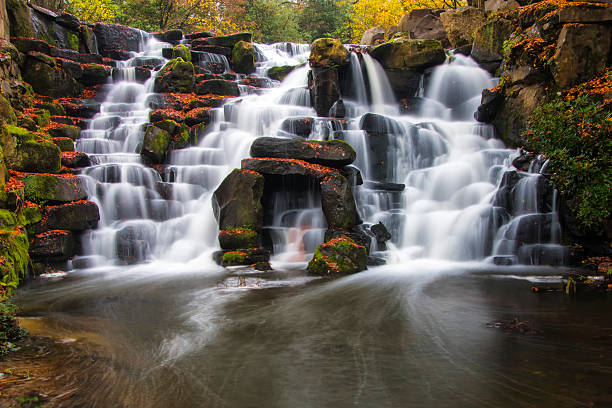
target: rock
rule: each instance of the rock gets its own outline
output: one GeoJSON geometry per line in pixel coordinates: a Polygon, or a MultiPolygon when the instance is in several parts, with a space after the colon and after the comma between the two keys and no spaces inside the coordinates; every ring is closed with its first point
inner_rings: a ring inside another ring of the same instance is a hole
{"type": "Polygon", "coordinates": [[[401,123],[394,119],[383,115],[372,113],[365,113],[361,118],[359,126],[360,129],[371,133],[399,134],[404,132],[404,128],[401,123]]]}
{"type": "MultiPolygon", "coordinates": [[[[66,98],[62,98],[59,102],[63,107],[66,113],[66,115],[77,118],[84,118],[88,119],[91,118],[100,112],[101,103],[94,100],[88,99],[66,98]]],[[[54,121],[60,123],[56,117],[54,117],[54,121]]],[[[78,124],[78,122],[71,124],[78,124]]]]}
{"type": "Polygon", "coordinates": [[[446,55],[439,40],[417,40],[404,37],[399,37],[373,48],[370,52],[371,56],[379,61],[384,69],[421,70],[443,63],[446,59],[446,55]]]}
{"type": "Polygon", "coordinates": [[[397,69],[386,69],[385,72],[395,96],[397,99],[410,98],[417,94],[420,88],[421,84],[422,73],[415,70],[397,69]]]}
{"type": "Polygon", "coordinates": [[[514,0],[485,0],[485,13],[489,14],[503,11],[507,11],[514,10],[520,7],[519,1],[514,0]]]}
{"type": "Polygon", "coordinates": [[[55,138],[59,137],[68,138],[75,140],[79,139],[81,130],[78,126],[70,125],[59,126],[48,129],[50,135],[55,138]]]}
{"type": "Polygon", "coordinates": [[[34,37],[34,31],[30,9],[25,1],[21,0],[7,0],[5,1],[10,30],[10,37],[22,37],[29,38],[34,37]]]}
{"type": "Polygon", "coordinates": [[[193,40],[201,38],[205,38],[214,37],[217,35],[213,32],[207,31],[201,31],[199,32],[192,33],[190,34],[186,34],[185,37],[186,39],[193,40]]]}
{"type": "Polygon", "coordinates": [[[240,41],[234,45],[232,52],[232,67],[235,72],[245,74],[250,74],[255,72],[255,53],[253,45],[250,42],[240,41]]]}
{"type": "Polygon", "coordinates": [[[61,153],[58,147],[46,140],[39,138],[34,134],[25,129],[11,125],[4,125],[2,132],[1,142],[4,152],[6,165],[9,169],[22,172],[31,172],[54,173],[60,171],[60,157],[61,153]]]}
{"type": "Polygon", "coordinates": [[[319,67],[313,67],[308,76],[308,85],[310,90],[311,100],[314,108],[318,116],[325,117],[331,108],[340,97],[340,84],[338,70],[335,68],[319,67]]]}
{"type": "Polygon", "coordinates": [[[82,64],[82,75],[79,79],[79,81],[86,86],[105,84],[112,72],[111,68],[105,65],[95,64],[82,64]]]}
{"type": "Polygon", "coordinates": [[[362,116],[360,123],[360,128],[367,132],[369,152],[368,153],[370,175],[374,180],[381,181],[387,181],[393,170],[388,165],[389,161],[388,152],[393,149],[395,139],[396,135],[403,134],[404,130],[404,126],[392,118],[376,114],[368,113],[362,116]]]}
{"type": "Polygon", "coordinates": [[[440,10],[422,9],[414,9],[400,18],[397,28],[397,32],[404,33],[407,38],[418,39],[429,39],[441,41],[442,46],[447,47],[449,46],[446,30],[440,18],[440,10]]]}
{"type": "Polygon", "coordinates": [[[137,52],[140,51],[141,35],[140,31],[136,29],[118,24],[96,23],[93,28],[97,41],[98,52],[104,56],[110,55],[108,51],[118,49],[137,52]]]}
{"type": "Polygon", "coordinates": [[[374,27],[369,29],[364,32],[360,41],[360,44],[365,45],[377,45],[383,43],[385,40],[385,29],[382,25],[377,27],[374,27]]]}
{"type": "Polygon", "coordinates": [[[504,97],[501,90],[484,89],[482,92],[481,104],[478,108],[477,112],[474,113],[474,118],[478,121],[484,123],[492,123],[495,118],[496,118],[497,114],[502,107],[504,102],[504,97]]]}
{"type": "Polygon", "coordinates": [[[90,166],[91,162],[88,155],[84,153],[80,152],[62,152],[61,157],[61,164],[69,168],[81,168],[90,166]]]}
{"type": "Polygon", "coordinates": [[[217,79],[212,79],[200,82],[197,86],[196,91],[197,94],[202,95],[212,94],[216,95],[231,96],[235,97],[240,96],[240,92],[238,86],[235,82],[227,80],[217,79]]]}
{"type": "Polygon", "coordinates": [[[405,189],[405,184],[387,182],[367,181],[364,184],[365,187],[369,189],[374,190],[390,192],[403,192],[405,189]]]}
{"type": "Polygon", "coordinates": [[[278,66],[270,68],[267,73],[267,76],[271,79],[279,81],[283,81],[287,75],[297,68],[299,66],[295,66],[288,65],[284,66],[278,66]]]}
{"type": "Polygon", "coordinates": [[[85,25],[81,25],[79,29],[79,35],[81,40],[79,50],[81,53],[90,54],[98,54],[97,40],[93,31],[93,29],[85,25]]]}
{"type": "Polygon", "coordinates": [[[195,81],[194,67],[192,63],[184,61],[182,58],[176,58],[167,63],[155,79],[154,90],[155,92],[164,93],[189,93],[193,92],[195,81]]]}
{"type": "Polygon", "coordinates": [[[357,244],[365,247],[368,254],[369,254],[371,246],[372,238],[362,230],[361,226],[359,225],[350,229],[327,229],[324,238],[324,242],[327,242],[333,239],[341,237],[346,237],[352,240],[357,244]]]}
{"type": "MultiPolygon", "coordinates": [[[[231,59],[232,53],[233,48],[226,47],[208,44],[198,40],[192,43],[191,50],[197,52],[203,52],[222,55],[226,57],[227,59],[231,59]]],[[[192,55],[194,58],[196,56],[192,55]]]]}
{"type": "Polygon", "coordinates": [[[159,164],[163,163],[167,155],[171,140],[169,133],[153,125],[148,125],[145,132],[140,153],[142,156],[147,158],[155,164],[159,164]]]}
{"type": "Polygon", "coordinates": [[[76,96],[80,93],[82,88],[74,78],[61,69],[50,65],[31,56],[28,56],[26,64],[22,72],[23,79],[30,84],[36,93],[47,96],[56,97],[72,97],[76,96]]]}
{"type": "Polygon", "coordinates": [[[322,209],[328,225],[329,229],[350,229],[359,223],[359,219],[352,190],[351,185],[345,177],[339,174],[326,176],[320,183],[321,189],[321,195],[322,209]]]}
{"type": "Polygon", "coordinates": [[[65,27],[71,30],[78,31],[81,24],[79,18],[74,15],[64,12],[60,12],[55,19],[56,23],[65,27]]]}
{"type": "Polygon", "coordinates": [[[247,32],[242,32],[244,33],[239,33],[227,35],[204,38],[201,40],[207,44],[212,45],[233,48],[238,42],[243,41],[248,43],[252,43],[252,34],[247,32]]]}
{"type": "Polygon", "coordinates": [[[477,62],[483,63],[501,61],[503,57],[503,47],[504,43],[510,36],[514,29],[512,22],[500,17],[496,17],[488,20],[474,31],[474,40],[471,55],[477,62]]]}
{"type": "Polygon", "coordinates": [[[85,191],[79,178],[72,175],[64,175],[60,176],[45,174],[29,174],[23,178],[25,195],[27,200],[37,202],[65,202],[78,201],[87,198],[85,191]]]}
{"type": "Polygon", "coordinates": [[[264,177],[256,172],[247,170],[234,169],[222,182],[213,195],[213,208],[215,217],[218,221],[220,230],[229,230],[237,228],[246,228],[254,230],[259,230],[263,224],[263,210],[261,202],[264,188],[264,177]]]}
{"type": "Polygon", "coordinates": [[[303,160],[312,163],[339,168],[353,163],[356,158],[356,151],[347,143],[339,140],[323,141],[306,141],[299,139],[294,139],[267,137],[260,137],[253,142],[250,151],[251,156],[257,158],[282,158],[303,160]]]}
{"type": "Polygon", "coordinates": [[[348,64],[349,60],[349,53],[340,40],[329,38],[321,38],[314,41],[311,46],[311,51],[309,59],[309,63],[311,67],[320,66],[331,68],[344,66],[348,64]]]}
{"type": "MultiPolygon", "coordinates": [[[[106,53],[107,57],[117,61],[125,61],[130,59],[134,56],[133,52],[131,52],[126,50],[118,49],[111,49],[113,50],[108,50],[106,53]]],[[[170,49],[170,56],[166,57],[169,59],[172,59],[172,49],[170,49]]]]}
{"type": "Polygon", "coordinates": [[[61,230],[82,231],[95,228],[100,218],[98,207],[95,203],[85,200],[63,204],[48,206],[44,208],[44,215],[40,227],[44,230],[61,230]]]}
{"type": "Polygon", "coordinates": [[[61,152],[70,152],[74,151],[74,143],[72,139],[63,137],[54,137],[56,138],[52,138],[52,142],[59,148],[61,152]]]}
{"type": "Polygon", "coordinates": [[[177,111],[173,109],[158,109],[151,112],[149,118],[151,123],[155,123],[168,120],[173,121],[178,123],[182,123],[184,119],[182,113],[177,111]]]}
{"type": "Polygon", "coordinates": [[[310,177],[314,179],[319,180],[331,175],[340,174],[338,170],[332,168],[306,162],[302,160],[292,159],[262,158],[254,158],[250,159],[242,159],[241,168],[245,170],[250,170],[261,174],[268,175],[293,176],[293,175],[310,177]]]}
{"type": "Polygon", "coordinates": [[[187,62],[192,62],[192,59],[191,52],[185,45],[181,44],[175,46],[172,50],[172,55],[171,59],[181,58],[182,59],[187,62]]]}
{"type": "MultiPolygon", "coordinates": [[[[603,5],[589,4],[569,4],[564,7],[560,7],[557,13],[559,23],[563,24],[572,23],[604,23],[612,21],[612,7],[603,5]]],[[[609,1],[605,1],[606,3],[610,3],[609,1]]]]}
{"type": "Polygon", "coordinates": [[[447,34],[450,45],[454,48],[473,43],[473,33],[485,21],[485,14],[483,10],[476,8],[467,6],[452,10],[452,9],[440,14],[440,19],[441,19],[447,34]]]}
{"type": "Polygon", "coordinates": [[[280,128],[282,131],[290,133],[303,138],[308,138],[312,132],[314,124],[314,118],[310,117],[297,117],[293,118],[288,118],[283,121],[280,128]]]}
{"type": "Polygon", "coordinates": [[[537,106],[545,100],[546,95],[546,91],[543,85],[533,85],[525,87],[518,86],[509,88],[506,92],[506,96],[502,108],[498,113],[493,122],[495,126],[497,133],[508,146],[518,147],[523,146],[525,142],[522,138],[522,134],[526,131],[529,116],[537,106]]]}
{"type": "Polygon", "coordinates": [[[180,42],[183,38],[183,34],[182,30],[178,29],[172,29],[170,30],[164,31],[160,33],[153,33],[154,37],[158,39],[163,42],[174,43],[180,42]]]}
{"type": "Polygon", "coordinates": [[[384,244],[389,240],[393,237],[392,236],[382,222],[378,222],[380,223],[370,226],[370,230],[374,235],[376,239],[378,244],[384,244]]]}
{"type": "Polygon", "coordinates": [[[313,258],[309,263],[307,269],[309,274],[325,276],[349,274],[359,272],[367,269],[367,253],[365,247],[357,244],[349,238],[345,237],[338,237],[317,247],[314,254],[313,258]]]}
{"type": "Polygon", "coordinates": [[[26,54],[31,51],[36,51],[45,54],[50,54],[51,49],[47,42],[38,39],[32,38],[28,38],[16,37],[11,39],[11,41],[16,48],[22,53],[26,54]]]}
{"type": "Polygon", "coordinates": [[[211,119],[211,114],[209,108],[196,108],[187,112],[185,116],[184,123],[190,127],[202,123],[206,125],[210,123],[211,119]]]}
{"type": "Polygon", "coordinates": [[[76,254],[76,243],[70,231],[62,230],[52,230],[34,236],[29,250],[30,256],[34,259],[40,260],[44,259],[56,261],[65,260],[76,254]]]}
{"type": "Polygon", "coordinates": [[[254,265],[268,264],[270,254],[268,250],[261,248],[246,248],[244,249],[229,251],[219,251],[213,254],[213,257],[218,264],[227,267],[231,266],[254,265]]]}
{"type": "Polygon", "coordinates": [[[60,58],[58,58],[57,61],[59,67],[70,76],[77,80],[81,78],[83,74],[83,68],[80,63],[71,60],[60,58]]]}
{"type": "Polygon", "coordinates": [[[258,247],[258,236],[257,232],[251,229],[234,229],[230,230],[224,230],[220,231],[218,237],[221,248],[227,250],[245,248],[254,248],[258,247]]]}
{"type": "MultiPolygon", "coordinates": [[[[552,69],[555,81],[561,88],[567,88],[590,79],[604,71],[610,54],[612,26],[599,24],[568,24],[563,27],[558,39],[556,51],[553,58],[554,64],[552,69]]],[[[611,12],[612,8],[608,8],[611,12]]]]}

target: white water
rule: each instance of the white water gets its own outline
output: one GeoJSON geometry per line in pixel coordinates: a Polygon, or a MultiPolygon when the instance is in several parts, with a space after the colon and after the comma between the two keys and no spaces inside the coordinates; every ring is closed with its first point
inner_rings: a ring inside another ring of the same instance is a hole
{"type": "MultiPolygon", "coordinates": [[[[554,245],[559,235],[556,221],[531,246],[518,247],[515,236],[520,229],[520,217],[539,215],[534,181],[539,175],[524,175],[513,190],[516,212],[511,214],[492,204],[499,183],[516,153],[492,137],[492,129],[473,120],[482,89],[493,86],[495,81],[469,58],[461,56],[435,69],[426,88],[421,91],[424,101],[419,115],[399,115],[391,88],[380,65],[365,53],[361,59],[351,56],[351,71],[356,98],[347,101],[349,118],[346,131],[337,120],[317,118],[310,139],[344,138],[358,151],[356,164],[366,182],[354,190],[364,229],[382,221],[393,235],[388,252],[377,251],[375,242],[372,253],[394,264],[421,258],[457,261],[494,260],[493,255],[516,262],[519,250],[523,252],[519,259],[535,259],[534,251],[563,252],[554,245]],[[385,130],[377,140],[359,128],[366,112],[384,114],[385,130]],[[388,191],[380,182],[405,184],[404,192],[388,191]],[[389,147],[378,152],[383,141],[389,147]]],[[[278,87],[239,98],[216,110],[215,119],[199,146],[172,152],[167,165],[159,172],[142,164],[138,153],[143,134],[143,126],[148,120],[151,80],[143,85],[135,83],[132,75],[125,75],[126,80],[114,83],[100,111],[77,144],[77,149],[90,154],[95,165],[84,171],[92,198],[101,207],[100,227],[83,240],[85,256],[105,264],[150,262],[156,260],[212,266],[211,254],[218,249],[217,237],[218,229],[211,209],[211,195],[226,175],[249,155],[250,144],[258,136],[287,135],[280,129],[282,121],[290,117],[315,117],[307,89],[308,67],[295,69],[278,87]],[[169,196],[161,197],[160,188],[169,188],[169,196]]],[[[264,228],[274,250],[273,266],[304,265],[317,245],[322,242],[326,225],[315,189],[306,194],[283,193],[273,198],[272,218],[264,228]]],[[[307,57],[307,46],[277,44],[269,46],[257,44],[259,74],[276,65],[295,65],[307,57]]],[[[137,60],[160,58],[164,44],[149,39],[143,51],[124,63],[126,68],[134,65],[137,60]]],[[[543,216],[556,220],[554,214],[543,216]]]]}

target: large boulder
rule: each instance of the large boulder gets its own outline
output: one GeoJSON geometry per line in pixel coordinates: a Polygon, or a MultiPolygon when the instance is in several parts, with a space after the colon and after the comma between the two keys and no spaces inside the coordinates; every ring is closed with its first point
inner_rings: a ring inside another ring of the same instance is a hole
{"type": "Polygon", "coordinates": [[[145,132],[140,153],[142,156],[148,159],[155,164],[159,164],[163,163],[167,155],[170,144],[172,138],[168,132],[153,125],[148,125],[145,132]]]}
{"type": "Polygon", "coordinates": [[[5,156],[5,163],[9,169],[22,172],[31,172],[54,173],[59,171],[61,166],[61,151],[56,145],[49,141],[40,138],[36,135],[25,129],[11,125],[5,125],[2,130],[1,142],[5,156]]]}
{"type": "Polygon", "coordinates": [[[446,31],[450,45],[454,48],[473,43],[473,33],[485,21],[485,14],[483,10],[473,7],[466,7],[468,6],[453,10],[449,10],[441,14],[440,17],[446,31]]]}
{"type": "Polygon", "coordinates": [[[74,78],[61,68],[57,67],[53,58],[49,57],[45,59],[39,57],[45,54],[34,54],[30,51],[22,71],[23,79],[31,85],[35,92],[41,95],[55,97],[73,97],[78,95],[81,91],[82,87],[74,78]]]}
{"type": "MultiPolygon", "coordinates": [[[[604,4],[593,4],[595,2],[590,2],[591,4],[568,4],[563,7],[560,7],[556,15],[559,23],[563,24],[572,23],[606,23],[612,21],[612,7],[604,4]]],[[[598,3],[610,3],[610,0],[599,0],[598,3]]]]}
{"type": "Polygon", "coordinates": [[[238,228],[245,228],[255,230],[259,230],[263,224],[263,210],[261,202],[264,186],[264,177],[256,172],[247,170],[234,169],[222,182],[213,195],[213,208],[215,217],[218,221],[220,230],[230,230],[238,228]]]}
{"type": "Polygon", "coordinates": [[[386,30],[382,25],[377,27],[373,27],[365,31],[360,41],[360,44],[365,45],[377,45],[383,43],[385,40],[385,34],[386,30]]]}
{"type": "Polygon", "coordinates": [[[181,44],[175,46],[172,50],[172,59],[181,58],[185,61],[188,62],[192,62],[192,59],[191,52],[185,45],[181,44]]]}
{"type": "Polygon", "coordinates": [[[497,132],[508,146],[523,146],[525,142],[521,136],[527,129],[528,120],[530,115],[536,107],[544,101],[546,96],[546,88],[541,84],[530,85],[523,87],[519,85],[509,88],[506,92],[506,97],[501,108],[493,122],[497,132]]]}
{"type": "Polygon", "coordinates": [[[183,59],[179,57],[168,62],[159,73],[155,79],[154,91],[160,93],[192,93],[194,89],[195,79],[194,67],[192,63],[184,61],[183,59]]]}
{"type": "Polygon", "coordinates": [[[106,83],[112,72],[111,68],[105,65],[99,64],[81,64],[82,72],[79,82],[87,86],[100,85],[106,83]]]}
{"type": "Polygon", "coordinates": [[[196,88],[196,93],[200,95],[208,95],[210,94],[226,96],[231,96],[235,97],[240,96],[240,91],[237,83],[229,80],[219,79],[212,79],[208,80],[205,80],[199,83],[196,88]]]}
{"type": "Polygon", "coordinates": [[[109,51],[118,49],[139,52],[142,39],[141,31],[133,28],[117,24],[100,23],[96,23],[93,28],[97,41],[97,46],[99,53],[105,56],[109,55],[109,51]]]}
{"type": "Polygon", "coordinates": [[[27,234],[22,229],[12,230],[0,229],[0,278],[3,283],[7,284],[6,290],[10,292],[15,287],[26,277],[30,263],[30,258],[28,254],[29,244],[27,234]]]}
{"type": "Polygon", "coordinates": [[[612,26],[601,24],[567,24],[562,29],[557,42],[557,48],[553,58],[554,64],[552,70],[556,84],[563,88],[567,88],[592,78],[605,70],[610,53],[611,43],[612,26]]]}
{"type": "Polygon", "coordinates": [[[287,66],[278,66],[270,68],[267,72],[267,76],[271,79],[279,81],[283,81],[287,75],[297,68],[297,66],[289,65],[285,65],[287,66]]]}
{"type": "Polygon", "coordinates": [[[356,244],[353,240],[345,236],[332,239],[316,248],[314,255],[307,268],[309,274],[324,276],[349,274],[359,272],[367,269],[367,252],[365,246],[356,244]]]}
{"type": "Polygon", "coordinates": [[[34,236],[29,252],[32,258],[38,260],[59,261],[65,260],[74,255],[75,255],[77,246],[72,234],[70,231],[62,230],[52,230],[34,236]]]}
{"type": "Polygon", "coordinates": [[[255,72],[255,51],[253,46],[250,42],[242,41],[238,41],[234,46],[232,50],[232,67],[236,73],[249,74],[255,72]]]}
{"type": "Polygon", "coordinates": [[[338,67],[347,65],[349,61],[349,53],[340,40],[329,38],[321,38],[314,41],[311,46],[311,51],[309,61],[311,67],[321,66],[332,67],[338,67]]]}
{"type": "Polygon", "coordinates": [[[345,176],[339,174],[326,176],[320,183],[321,189],[321,197],[322,209],[328,225],[329,229],[349,229],[360,223],[353,194],[351,185],[345,176]]]}
{"type": "Polygon", "coordinates": [[[411,39],[405,36],[400,36],[378,46],[373,48],[370,52],[373,58],[379,61],[384,69],[421,70],[443,63],[446,59],[446,55],[440,41],[434,40],[411,39]]]}
{"type": "Polygon", "coordinates": [[[449,45],[446,31],[439,14],[443,10],[421,9],[414,9],[400,18],[397,28],[397,32],[406,33],[408,38],[419,39],[431,39],[440,41],[444,47],[449,45]]]}
{"type": "Polygon", "coordinates": [[[245,248],[254,248],[258,247],[258,233],[251,229],[238,229],[226,230],[220,231],[218,237],[221,248],[225,250],[229,250],[245,248]]]}
{"type": "Polygon", "coordinates": [[[281,124],[280,129],[284,132],[305,138],[308,138],[312,132],[315,121],[313,117],[291,117],[284,120],[281,124]]]}
{"type": "Polygon", "coordinates": [[[312,163],[339,168],[351,164],[356,159],[356,151],[347,143],[339,140],[323,141],[309,141],[298,139],[266,137],[260,137],[253,142],[250,151],[251,156],[257,158],[283,158],[303,160],[312,163]]]}
{"type": "Polygon", "coordinates": [[[58,176],[46,174],[28,174],[23,179],[26,200],[37,202],[64,202],[79,201],[88,198],[81,181],[78,177],[71,175],[66,175],[58,176]]]}
{"type": "Polygon", "coordinates": [[[349,54],[343,44],[339,40],[331,38],[321,38],[314,41],[311,46],[311,51],[309,59],[311,69],[308,82],[312,103],[315,110],[319,116],[327,116],[330,109],[336,101],[340,99],[341,92],[340,77],[340,70],[342,70],[349,64],[349,54]]]}
{"type": "Polygon", "coordinates": [[[98,206],[94,202],[82,200],[80,201],[57,205],[47,206],[44,210],[44,215],[39,227],[45,230],[61,230],[82,231],[95,228],[100,218],[98,206]]]}
{"type": "Polygon", "coordinates": [[[474,40],[471,55],[475,60],[482,63],[495,62],[501,61],[503,57],[503,47],[504,43],[510,36],[514,29],[513,23],[509,20],[500,17],[496,17],[488,20],[474,31],[474,40]]]}

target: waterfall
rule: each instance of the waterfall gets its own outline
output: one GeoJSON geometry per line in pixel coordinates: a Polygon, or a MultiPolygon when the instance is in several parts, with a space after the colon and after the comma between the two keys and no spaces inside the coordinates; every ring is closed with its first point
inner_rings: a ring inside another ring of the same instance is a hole
{"type": "MultiPolygon", "coordinates": [[[[492,137],[492,127],[472,120],[483,88],[494,86],[495,80],[468,57],[456,56],[434,69],[430,77],[424,80],[420,112],[401,116],[393,92],[381,65],[369,56],[351,53],[350,78],[355,87],[346,101],[348,117],[344,121],[315,117],[307,87],[308,66],[297,67],[280,84],[271,80],[271,88],[237,98],[214,110],[214,117],[199,145],[171,152],[167,165],[152,168],[141,163],[139,151],[151,104],[153,78],[144,84],[136,83],[133,68],[148,62],[165,63],[161,50],[168,45],[149,39],[132,59],[123,62],[98,115],[77,143],[77,149],[89,154],[94,164],[82,172],[92,200],[100,206],[101,224],[84,238],[84,260],[90,265],[161,261],[212,264],[211,255],[218,247],[218,229],[211,209],[211,195],[227,174],[248,156],[252,141],[261,136],[288,136],[282,122],[292,118],[313,118],[313,127],[308,139],[325,140],[340,137],[357,150],[356,166],[361,172],[364,183],[353,188],[364,231],[381,221],[391,232],[390,251],[374,243],[371,254],[392,263],[421,258],[502,263],[561,263],[564,255],[559,243],[559,227],[555,205],[543,190],[549,187],[542,166],[532,173],[517,172],[510,164],[517,151],[505,148],[501,141],[492,137]],[[527,226],[538,231],[534,239],[527,226]],[[512,179],[515,184],[503,184],[512,179]]],[[[273,266],[305,265],[317,245],[323,242],[326,228],[317,186],[305,185],[303,180],[289,180],[285,189],[265,198],[271,211],[265,216],[264,239],[273,251],[273,266]]],[[[308,45],[284,43],[270,45],[256,44],[257,75],[264,75],[272,66],[301,64],[308,58],[308,45]]],[[[212,58],[200,55],[200,62],[212,58]]]]}

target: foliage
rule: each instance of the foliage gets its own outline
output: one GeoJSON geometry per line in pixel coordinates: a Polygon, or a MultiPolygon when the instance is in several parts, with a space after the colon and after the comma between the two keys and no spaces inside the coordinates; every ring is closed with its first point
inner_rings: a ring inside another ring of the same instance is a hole
{"type": "Polygon", "coordinates": [[[16,306],[6,300],[5,292],[0,290],[0,357],[5,355],[10,351],[18,349],[14,344],[14,342],[24,337],[26,333],[25,330],[20,328],[17,323],[15,315],[16,315],[16,306]]]}
{"type": "Polygon", "coordinates": [[[352,10],[350,3],[346,1],[326,0],[303,0],[299,9],[298,20],[299,27],[306,37],[306,41],[311,42],[318,38],[330,37],[339,39],[345,43],[349,38],[349,32],[346,24],[350,19],[350,14],[352,10]]]}
{"type": "Polygon", "coordinates": [[[295,42],[302,42],[307,40],[299,27],[294,3],[281,0],[250,0],[245,5],[246,12],[244,16],[246,27],[253,32],[255,41],[259,42],[270,43],[286,41],[295,42]]]}
{"type": "Polygon", "coordinates": [[[576,97],[570,96],[563,98],[558,96],[553,100],[538,107],[531,117],[527,134],[529,148],[544,154],[551,160],[550,166],[553,172],[553,180],[567,200],[573,201],[572,206],[582,227],[598,231],[604,221],[610,219],[612,204],[612,141],[610,134],[612,115],[608,105],[597,95],[585,93],[576,97]]]}
{"type": "Polygon", "coordinates": [[[388,30],[392,25],[397,25],[401,17],[405,14],[414,9],[427,8],[433,9],[448,8],[455,8],[466,5],[466,1],[462,0],[359,0],[353,4],[350,14],[350,20],[346,22],[350,36],[350,40],[355,43],[359,43],[364,32],[368,29],[374,27],[381,26],[388,30]]]}

